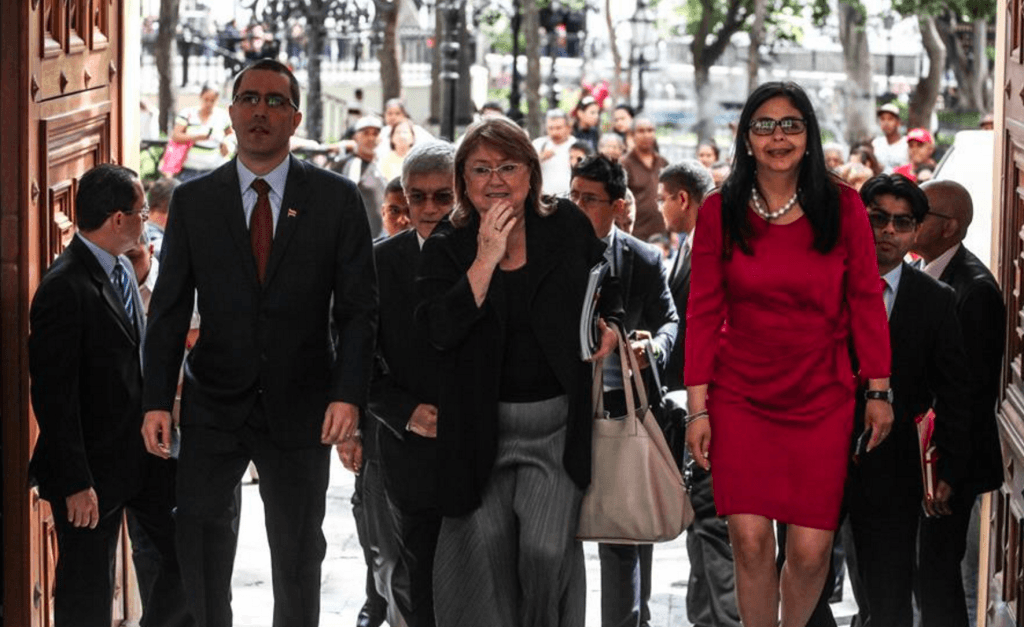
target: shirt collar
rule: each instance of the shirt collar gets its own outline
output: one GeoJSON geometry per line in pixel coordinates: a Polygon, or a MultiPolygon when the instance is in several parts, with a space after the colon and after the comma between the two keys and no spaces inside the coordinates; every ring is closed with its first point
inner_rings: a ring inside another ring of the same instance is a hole
{"type": "Polygon", "coordinates": [[[939,279],[962,244],[958,243],[948,249],[941,255],[923,266],[922,271],[937,280],[939,279]]]}
{"type": "Polygon", "coordinates": [[[106,251],[91,241],[80,230],[76,235],[86,246],[98,261],[106,276],[111,277],[115,267],[119,262],[119,258],[106,251]]]}
{"type": "Polygon", "coordinates": [[[617,227],[613,224],[607,236],[600,238],[607,246],[609,251],[613,247],[616,237],[617,227]]]}
{"type": "Polygon", "coordinates": [[[894,295],[897,293],[902,274],[903,267],[903,263],[901,263],[888,273],[882,276],[891,291],[894,295]]]}
{"type": "Polygon", "coordinates": [[[290,164],[290,155],[284,158],[281,163],[265,175],[259,176],[254,173],[244,165],[241,159],[236,159],[236,165],[241,191],[243,194],[251,190],[251,185],[254,180],[258,178],[262,178],[270,185],[271,189],[279,198],[283,198],[284,191],[290,164]]]}

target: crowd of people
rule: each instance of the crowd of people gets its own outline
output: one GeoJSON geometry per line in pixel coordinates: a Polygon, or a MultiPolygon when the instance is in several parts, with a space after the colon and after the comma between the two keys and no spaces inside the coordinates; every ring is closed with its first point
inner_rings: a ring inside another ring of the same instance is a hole
{"type": "MultiPolygon", "coordinates": [[[[664,409],[672,393],[687,392],[682,422],[694,520],[687,530],[689,620],[699,626],[834,625],[835,545],[842,544],[862,625],[914,625],[914,598],[923,627],[968,625],[971,574],[961,575],[979,495],[1002,484],[996,412],[1006,315],[999,287],[985,266],[961,244],[973,218],[970,195],[955,182],[925,181],[931,134],[912,128],[901,158],[888,104],[878,109],[884,149],[858,146],[846,156],[821,142],[816,112],[798,84],[771,82],[756,88],[743,107],[733,147],[700,144],[694,158],[671,163],[658,153],[654,123],[623,104],[612,111],[612,129],[601,135],[601,102],[584,97],[572,113],[548,111],[544,136],[533,139],[498,109],[471,125],[456,145],[432,138],[393,100],[379,117],[360,117],[326,169],[290,153],[302,117],[298,82],[286,65],[263,59],[245,68],[234,80],[226,127],[212,121],[213,96],[176,130],[182,142],[202,139],[202,124],[231,137],[236,157],[181,181],[166,177],[145,190],[134,171],[103,164],[82,175],[77,190],[77,235],[41,281],[32,304],[29,346],[32,401],[41,431],[30,473],[53,508],[59,546],[55,614],[57,626],[110,624],[112,551],[127,512],[147,625],[229,627],[241,480],[250,463],[258,470],[271,556],[275,626],[318,624],[330,448],[357,477],[352,509],[366,562],[366,597],[357,626],[583,626],[587,587],[577,520],[592,473],[591,423],[629,412],[614,328],[627,333],[654,408],[664,409]],[[579,325],[591,269],[608,264],[598,303],[597,348],[592,360],[581,359],[579,325]],[[915,422],[933,414],[936,486],[922,483],[915,422]],[[859,168],[871,172],[858,186],[843,179],[859,168]],[[594,416],[593,392],[607,415],[594,416]],[[595,385],[594,362],[606,364],[595,385]]],[[[604,627],[649,626],[653,544],[600,544],[601,622],[604,627]]]]}

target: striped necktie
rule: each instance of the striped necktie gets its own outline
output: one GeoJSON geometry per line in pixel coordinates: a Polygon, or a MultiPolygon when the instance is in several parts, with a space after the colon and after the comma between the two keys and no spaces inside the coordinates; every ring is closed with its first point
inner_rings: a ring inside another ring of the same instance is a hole
{"type": "Polygon", "coordinates": [[[122,264],[118,261],[115,266],[112,275],[119,291],[124,309],[128,317],[129,322],[134,326],[135,324],[135,305],[133,295],[133,287],[129,278],[122,264]]]}

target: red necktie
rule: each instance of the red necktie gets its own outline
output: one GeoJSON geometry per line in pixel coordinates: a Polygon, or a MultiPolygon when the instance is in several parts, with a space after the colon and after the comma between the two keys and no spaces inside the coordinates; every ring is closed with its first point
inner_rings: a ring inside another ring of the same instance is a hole
{"type": "Polygon", "coordinates": [[[258,196],[250,221],[250,238],[257,269],[258,279],[262,283],[265,277],[267,264],[269,258],[273,236],[272,214],[269,197],[270,185],[263,179],[255,179],[250,186],[257,192],[258,196]]]}

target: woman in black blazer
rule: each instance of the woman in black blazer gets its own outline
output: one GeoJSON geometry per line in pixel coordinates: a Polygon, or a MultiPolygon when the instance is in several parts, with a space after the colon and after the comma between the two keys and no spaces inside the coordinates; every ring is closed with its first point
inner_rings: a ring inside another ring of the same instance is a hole
{"type": "MultiPolygon", "coordinates": [[[[525,133],[508,119],[492,117],[469,128],[455,157],[456,207],[449,221],[441,223],[424,245],[418,280],[421,302],[416,315],[421,330],[444,354],[438,421],[439,492],[444,519],[435,562],[435,610],[439,625],[531,626],[582,625],[586,608],[582,546],[575,538],[582,495],[590,481],[592,365],[581,360],[578,330],[589,270],[603,258],[604,244],[596,237],[588,219],[568,200],[542,201],[540,162],[525,133]]],[[[618,316],[616,285],[608,284],[600,302],[605,318],[618,316]]],[[[615,346],[614,336],[603,323],[601,358],[615,346]]]]}

